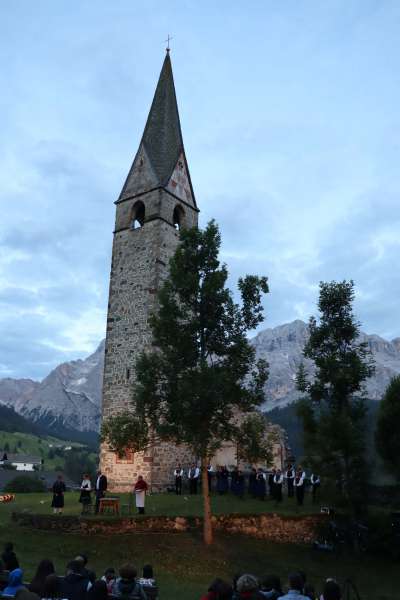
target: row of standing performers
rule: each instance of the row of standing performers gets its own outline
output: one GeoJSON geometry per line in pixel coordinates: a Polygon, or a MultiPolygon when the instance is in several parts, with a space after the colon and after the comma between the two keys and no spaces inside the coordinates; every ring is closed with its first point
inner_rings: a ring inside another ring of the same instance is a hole
{"type": "MultiPolygon", "coordinates": [[[[298,505],[303,505],[306,483],[310,483],[312,491],[312,498],[315,503],[320,485],[320,477],[313,473],[308,481],[305,471],[300,466],[296,469],[293,465],[289,465],[284,473],[279,469],[273,469],[267,472],[261,469],[253,468],[248,476],[236,466],[231,472],[224,466],[219,466],[215,472],[210,464],[208,469],[208,483],[210,492],[214,490],[219,494],[223,495],[230,491],[237,496],[243,498],[246,490],[246,478],[247,480],[247,490],[250,496],[264,500],[267,496],[267,488],[269,496],[279,502],[283,500],[283,488],[286,484],[288,498],[296,496],[298,505]],[[213,484],[216,479],[216,486],[213,484]]],[[[192,465],[187,474],[189,485],[190,494],[196,494],[200,471],[197,466],[192,465]]],[[[174,472],[176,495],[182,495],[182,483],[185,473],[178,464],[174,472]]]]}

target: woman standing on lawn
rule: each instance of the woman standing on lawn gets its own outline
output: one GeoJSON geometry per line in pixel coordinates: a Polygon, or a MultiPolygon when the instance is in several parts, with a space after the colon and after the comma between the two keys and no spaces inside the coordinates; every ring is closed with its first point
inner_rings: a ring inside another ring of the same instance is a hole
{"type": "Polygon", "coordinates": [[[139,514],[145,514],[145,496],[148,489],[148,485],[147,484],[141,475],[139,475],[138,479],[134,487],[134,491],[136,498],[136,505],[139,514]]]}
{"type": "Polygon", "coordinates": [[[91,491],[92,487],[90,478],[88,474],[84,474],[80,489],[82,490],[80,496],[79,501],[82,505],[82,514],[85,514],[89,512],[89,507],[91,504],[91,491]]]}
{"type": "Polygon", "coordinates": [[[61,474],[59,474],[52,488],[53,494],[52,506],[54,514],[61,514],[64,507],[64,494],[66,490],[66,487],[61,474]]]}

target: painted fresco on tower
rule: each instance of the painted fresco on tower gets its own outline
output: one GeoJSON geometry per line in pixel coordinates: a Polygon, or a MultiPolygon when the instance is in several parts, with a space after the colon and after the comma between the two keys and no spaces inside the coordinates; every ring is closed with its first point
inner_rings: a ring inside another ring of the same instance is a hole
{"type": "Polygon", "coordinates": [[[177,163],[167,186],[167,190],[171,191],[175,195],[187,202],[193,205],[193,200],[189,178],[188,173],[186,167],[184,156],[182,151],[179,157],[177,163]]]}

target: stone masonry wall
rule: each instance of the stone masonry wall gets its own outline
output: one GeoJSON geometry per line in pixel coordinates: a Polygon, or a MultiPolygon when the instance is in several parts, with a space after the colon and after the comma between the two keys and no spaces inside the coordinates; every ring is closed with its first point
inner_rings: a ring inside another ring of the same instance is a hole
{"type": "MultiPolygon", "coordinates": [[[[24,513],[13,513],[13,521],[22,526],[49,531],[49,530],[74,533],[84,533],[88,535],[103,534],[107,535],[156,532],[181,533],[202,528],[202,519],[198,517],[176,517],[148,516],[136,518],[122,518],[84,519],[76,517],[55,517],[51,515],[36,515],[24,513]]],[[[280,543],[311,544],[318,535],[318,530],[327,518],[323,515],[296,517],[283,517],[276,514],[246,516],[242,515],[224,515],[212,517],[214,531],[231,534],[239,534],[280,543]]]]}
{"type": "MultiPolygon", "coordinates": [[[[191,227],[198,223],[196,210],[163,189],[159,188],[117,203],[116,220],[113,244],[106,337],[102,411],[103,419],[131,408],[133,386],[135,382],[135,363],[140,353],[151,348],[151,334],[148,317],[157,309],[157,294],[168,273],[169,262],[179,242],[179,232],[173,225],[174,208],[179,205],[183,212],[185,226],[191,227]],[[137,201],[143,202],[145,209],[145,221],[142,227],[131,229],[131,223],[137,201]]],[[[129,491],[138,475],[143,475],[153,490],[161,490],[171,483],[173,470],[178,460],[186,466],[192,462],[193,458],[186,448],[163,444],[134,455],[130,452],[121,460],[103,443],[100,454],[100,464],[109,481],[109,489],[117,491],[129,491]]],[[[151,181],[151,173],[146,175],[146,164],[143,168],[144,180],[151,181]]]]}

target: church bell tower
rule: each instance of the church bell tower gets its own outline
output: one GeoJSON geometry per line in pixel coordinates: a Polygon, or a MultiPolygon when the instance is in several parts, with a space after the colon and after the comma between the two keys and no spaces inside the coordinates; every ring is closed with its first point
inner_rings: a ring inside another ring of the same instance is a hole
{"type": "MultiPolygon", "coordinates": [[[[150,348],[151,340],[149,317],[157,308],[157,294],[168,273],[168,263],[179,242],[179,228],[197,226],[198,213],[184,148],[169,52],[167,51],[139,148],[117,202],[110,279],[102,402],[102,417],[106,418],[131,408],[136,360],[142,351],[150,348]]],[[[186,449],[162,444],[136,454],[128,453],[121,459],[103,444],[100,458],[102,471],[108,476],[110,490],[128,491],[139,474],[143,475],[153,490],[162,489],[169,484],[177,459],[186,464],[191,458],[186,449]]]]}

